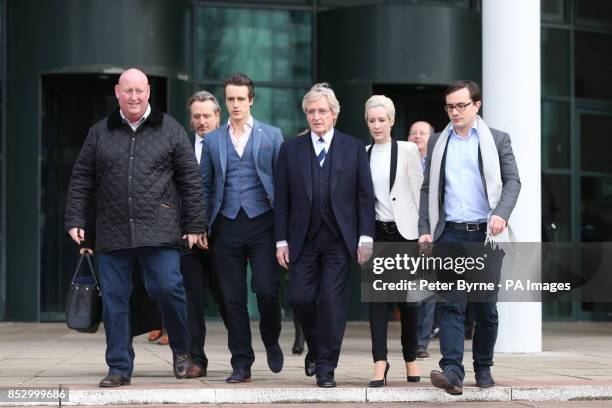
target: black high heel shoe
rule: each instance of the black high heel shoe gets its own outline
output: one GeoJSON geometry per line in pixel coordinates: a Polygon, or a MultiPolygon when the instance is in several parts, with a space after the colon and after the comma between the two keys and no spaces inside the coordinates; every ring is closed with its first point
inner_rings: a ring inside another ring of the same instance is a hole
{"type": "Polygon", "coordinates": [[[387,374],[389,370],[390,366],[388,362],[386,362],[386,365],[383,379],[379,380],[371,380],[368,385],[370,387],[374,387],[372,388],[386,386],[386,382],[387,374]]]}
{"type": "Polygon", "coordinates": [[[407,375],[407,382],[413,383],[417,383],[420,382],[420,375],[416,376],[407,375]]]}

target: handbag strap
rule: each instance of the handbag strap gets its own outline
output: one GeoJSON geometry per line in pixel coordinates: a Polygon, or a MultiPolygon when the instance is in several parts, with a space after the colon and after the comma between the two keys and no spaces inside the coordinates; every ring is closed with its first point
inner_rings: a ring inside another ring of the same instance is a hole
{"type": "Polygon", "coordinates": [[[92,276],[96,285],[98,285],[97,279],[95,275],[94,269],[92,264],[90,255],[88,252],[84,252],[80,257],[79,261],[72,279],[72,283],[74,283],[79,271],[84,258],[86,258],[91,276],[92,276]]]}

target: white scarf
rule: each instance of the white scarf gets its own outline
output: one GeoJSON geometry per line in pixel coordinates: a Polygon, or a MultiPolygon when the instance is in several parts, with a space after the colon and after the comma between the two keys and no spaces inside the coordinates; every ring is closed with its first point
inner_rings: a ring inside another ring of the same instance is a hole
{"type": "MultiPolygon", "coordinates": [[[[503,185],[501,177],[501,170],[499,160],[499,156],[491,131],[480,116],[477,116],[477,123],[479,146],[481,154],[488,203],[491,210],[487,218],[490,219],[492,210],[497,206],[501,196],[503,185]]],[[[438,195],[440,178],[442,160],[452,126],[450,122],[441,133],[434,147],[431,157],[429,184],[429,222],[432,235],[439,221],[439,210],[438,203],[439,199],[438,195]]],[[[500,247],[502,242],[510,242],[515,241],[513,233],[508,225],[504,231],[494,236],[490,232],[488,225],[485,244],[490,243],[494,247],[500,247]]]]}

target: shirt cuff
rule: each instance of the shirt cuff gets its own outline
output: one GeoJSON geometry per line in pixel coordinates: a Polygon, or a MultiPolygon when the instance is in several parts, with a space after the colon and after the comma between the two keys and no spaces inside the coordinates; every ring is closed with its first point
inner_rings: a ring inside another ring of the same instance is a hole
{"type": "Polygon", "coordinates": [[[276,248],[285,247],[289,246],[288,245],[288,242],[284,240],[282,241],[280,241],[276,242],[276,248]]]}
{"type": "Polygon", "coordinates": [[[373,243],[374,241],[372,237],[364,235],[363,235],[359,237],[359,242],[358,246],[360,246],[373,247],[373,243]]]}

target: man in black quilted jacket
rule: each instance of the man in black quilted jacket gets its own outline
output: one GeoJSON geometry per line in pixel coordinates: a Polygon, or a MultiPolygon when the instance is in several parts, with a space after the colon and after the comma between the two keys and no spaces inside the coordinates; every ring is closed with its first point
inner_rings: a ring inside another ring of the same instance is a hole
{"type": "Polygon", "coordinates": [[[174,358],[174,374],[176,378],[186,378],[192,364],[189,352],[190,340],[187,324],[186,300],[179,265],[179,250],[185,243],[191,248],[207,229],[200,173],[192,148],[183,128],[173,118],[150,106],[148,102],[150,91],[147,75],[136,69],[129,69],[121,75],[115,89],[119,109],[91,127],[75,163],[65,205],[65,227],[72,239],[79,244],[85,240],[86,212],[92,196],[96,198],[96,236],[95,249],[99,255],[100,275],[107,348],[105,357],[110,373],[99,383],[100,387],[115,387],[129,384],[132,376],[134,355],[131,338],[129,300],[132,287],[132,272],[140,273],[149,294],[159,306],[169,336],[174,358]]]}

